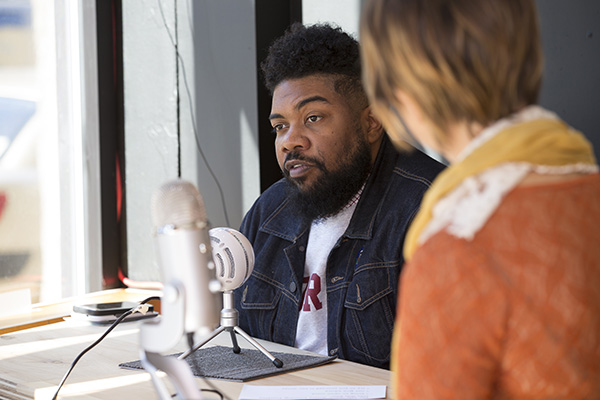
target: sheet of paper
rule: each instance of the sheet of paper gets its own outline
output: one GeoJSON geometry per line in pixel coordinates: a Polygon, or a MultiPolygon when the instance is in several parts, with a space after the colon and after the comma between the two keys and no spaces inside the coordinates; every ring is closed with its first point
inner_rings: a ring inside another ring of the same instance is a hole
{"type": "Polygon", "coordinates": [[[238,400],[273,400],[277,399],[288,400],[330,399],[342,400],[347,399],[380,399],[386,397],[386,385],[355,385],[333,386],[328,385],[310,386],[268,386],[252,385],[244,384],[238,400]]]}

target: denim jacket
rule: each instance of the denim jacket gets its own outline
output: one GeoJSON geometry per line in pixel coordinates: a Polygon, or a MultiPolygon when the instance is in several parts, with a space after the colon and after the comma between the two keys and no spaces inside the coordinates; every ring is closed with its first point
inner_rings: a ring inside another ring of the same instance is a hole
{"type": "MultiPolygon", "coordinates": [[[[327,338],[329,355],[382,368],[389,368],[391,339],[395,316],[399,274],[403,263],[402,249],[404,237],[411,221],[418,210],[421,199],[435,177],[445,166],[418,151],[399,154],[386,136],[381,146],[372,171],[347,229],[329,254],[326,270],[327,320],[327,338]]],[[[244,218],[240,231],[254,244],[255,264],[252,275],[235,293],[235,305],[239,311],[239,326],[252,336],[292,346],[295,342],[297,322],[302,299],[302,287],[306,248],[310,226],[289,209],[285,191],[286,182],[282,179],[266,190],[259,198],[244,218]]]]}

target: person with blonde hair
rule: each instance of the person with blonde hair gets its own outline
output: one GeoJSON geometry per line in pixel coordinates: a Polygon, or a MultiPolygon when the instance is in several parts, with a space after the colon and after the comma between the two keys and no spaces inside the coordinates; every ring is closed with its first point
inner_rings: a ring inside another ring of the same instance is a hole
{"type": "Polygon", "coordinates": [[[360,33],[364,83],[373,109],[398,148],[413,140],[446,158],[451,165],[434,180],[407,235],[404,247],[406,264],[402,272],[392,354],[393,388],[397,399],[482,399],[567,399],[600,398],[600,176],[592,147],[585,137],[561,120],[555,113],[536,105],[544,68],[535,0],[370,0],[363,9],[360,33]]]}

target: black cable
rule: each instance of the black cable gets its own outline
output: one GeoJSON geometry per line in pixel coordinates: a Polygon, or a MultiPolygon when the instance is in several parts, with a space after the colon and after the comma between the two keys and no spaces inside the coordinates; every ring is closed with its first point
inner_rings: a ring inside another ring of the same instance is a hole
{"type": "MultiPolygon", "coordinates": [[[[220,396],[220,400],[224,400],[224,395],[222,393],[215,389],[201,389],[202,392],[208,392],[215,393],[220,396]]],[[[226,396],[225,398],[229,400],[228,396],[227,398],[226,396]]]]}
{"type": "MultiPolygon", "coordinates": [[[[209,389],[200,389],[200,392],[208,392],[215,393],[219,396],[220,400],[224,400],[223,394],[217,390],[209,389]]],[[[177,396],[177,393],[173,394],[172,393],[171,397],[174,398],[177,396]]],[[[229,399],[228,397],[227,399],[229,399]]]]}
{"type": "MultiPolygon", "coordinates": [[[[153,300],[160,300],[160,297],[156,296],[152,296],[143,300],[136,306],[128,310],[118,317],[104,333],[94,342],[78,354],[63,377],[57,388],[52,400],[56,400],[60,390],[77,363],[86,353],[100,343],[117,325],[134,312],[141,306],[153,300]]],[[[203,376],[204,382],[212,389],[200,389],[200,391],[212,392],[218,394],[221,400],[225,399],[232,400],[225,396],[213,385],[205,378],[203,376]]],[[[188,341],[193,347],[193,335],[188,335],[188,341]]]]}
{"type": "Polygon", "coordinates": [[[220,392],[219,389],[214,386],[207,378],[203,376],[201,377],[206,385],[210,387],[210,389],[200,389],[200,391],[203,391],[210,392],[218,394],[221,400],[232,400],[232,399],[220,392]]]}
{"type": "Polygon", "coordinates": [[[85,349],[76,357],[63,377],[52,399],[52,400],[56,400],[59,392],[68,377],[77,363],[83,356],[85,354],[103,340],[120,322],[135,311],[142,305],[152,300],[160,300],[160,297],[154,296],[147,298],[141,302],[137,306],[132,308],[124,313],[118,317],[104,333],[93,343],[85,349]]]}
{"type": "Polygon", "coordinates": [[[190,106],[190,117],[192,121],[192,128],[197,149],[203,160],[209,172],[216,184],[219,192],[227,226],[230,226],[230,224],[227,210],[223,191],[219,181],[211,167],[203,151],[199,141],[195,118],[194,113],[191,111],[193,102],[187,79],[187,74],[185,68],[185,64],[178,50],[178,47],[168,27],[164,13],[162,8],[161,1],[157,0],[164,27],[175,50],[176,56],[181,65],[183,80],[184,85],[190,106]]]}

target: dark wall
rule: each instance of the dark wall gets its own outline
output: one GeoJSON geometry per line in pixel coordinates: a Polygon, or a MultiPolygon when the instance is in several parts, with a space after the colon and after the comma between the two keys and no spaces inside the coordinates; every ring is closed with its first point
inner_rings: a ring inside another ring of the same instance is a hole
{"type": "Polygon", "coordinates": [[[274,135],[268,117],[271,107],[271,95],[264,85],[260,64],[268,54],[268,49],[272,42],[283,34],[288,27],[294,22],[300,22],[302,18],[302,0],[257,0],[255,4],[257,66],[257,98],[259,145],[261,193],[283,176],[276,159],[274,147],[274,135]]]}
{"type": "Polygon", "coordinates": [[[555,112],[574,128],[584,133],[589,140],[594,144],[596,157],[600,160],[600,0],[537,0],[544,49],[546,61],[544,78],[540,100],[541,105],[555,112]]]}

